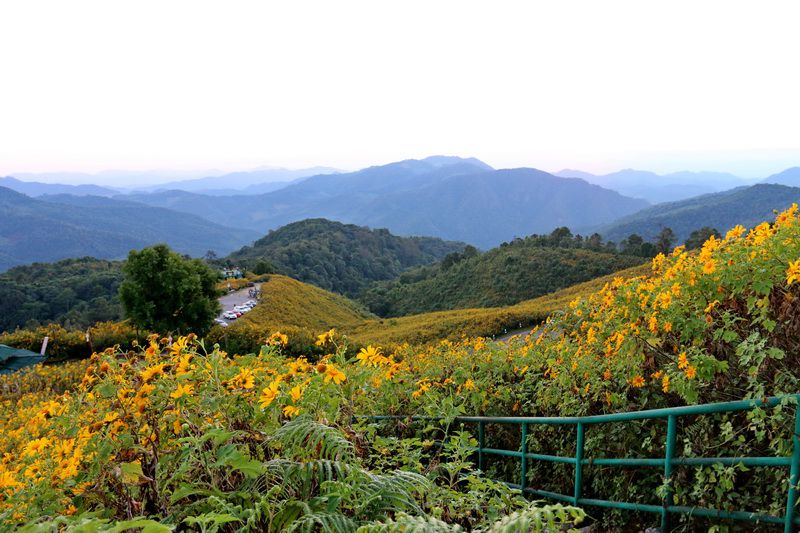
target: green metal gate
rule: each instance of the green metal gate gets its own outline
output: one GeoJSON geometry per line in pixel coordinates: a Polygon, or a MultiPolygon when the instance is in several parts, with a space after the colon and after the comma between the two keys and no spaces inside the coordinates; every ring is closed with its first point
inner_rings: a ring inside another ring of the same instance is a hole
{"type": "MultiPolygon", "coordinates": [[[[796,408],[791,457],[675,457],[677,417],[744,411],[756,408],[770,408],[786,403],[797,404],[800,394],[759,400],[746,400],[582,417],[498,417],[470,416],[456,417],[455,422],[477,423],[479,445],[475,449],[480,470],[484,470],[486,455],[492,455],[519,458],[521,466],[520,484],[508,484],[529,494],[569,503],[578,506],[593,506],[661,514],[661,531],[669,531],[670,515],[676,514],[742,521],[784,524],[784,533],[793,532],[800,521],[796,514],[798,476],[800,476],[800,409],[796,408]],[[698,466],[711,464],[740,465],[755,467],[789,467],[785,512],[783,516],[672,505],[672,490],[670,482],[674,465],[698,466]],[[582,498],[583,467],[589,465],[661,467],[668,487],[661,505],[655,505],[582,498]],[[661,458],[586,458],[583,453],[586,427],[602,424],[654,419],[666,419],[665,457],[661,458]],[[531,453],[527,451],[528,428],[532,425],[575,425],[577,434],[575,456],[568,457],[531,453]],[[528,487],[526,480],[528,462],[532,460],[570,464],[574,465],[574,491],[572,496],[528,487]],[[520,450],[508,450],[485,447],[486,424],[507,424],[520,426],[520,450]]],[[[414,419],[431,419],[431,417],[387,416],[364,417],[371,420],[414,419]]]]}

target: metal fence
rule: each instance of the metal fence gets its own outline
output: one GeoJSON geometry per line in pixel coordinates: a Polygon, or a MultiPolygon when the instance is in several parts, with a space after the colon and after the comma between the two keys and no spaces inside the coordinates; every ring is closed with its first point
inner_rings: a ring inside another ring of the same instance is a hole
{"type": "MultiPolygon", "coordinates": [[[[519,458],[521,467],[520,484],[509,484],[525,493],[585,507],[592,506],[661,514],[661,531],[669,531],[671,515],[676,514],[741,521],[783,524],[785,533],[793,532],[800,521],[796,514],[798,476],[800,475],[800,409],[795,408],[795,420],[792,438],[792,456],[783,457],[675,457],[677,422],[678,417],[745,411],[757,408],[770,408],[787,403],[796,404],[800,394],[756,400],[746,400],[582,417],[500,417],[468,416],[456,417],[456,422],[477,424],[479,446],[474,449],[478,456],[478,468],[484,471],[486,455],[519,458]],[[733,511],[673,505],[671,479],[674,466],[700,466],[713,464],[740,465],[751,467],[789,467],[785,512],[782,516],[742,511],[733,511]],[[655,505],[587,498],[582,497],[583,467],[590,465],[654,467],[663,468],[666,489],[661,505],[655,505]],[[665,457],[661,458],[587,458],[584,453],[585,433],[587,427],[602,424],[655,419],[666,419],[665,457]],[[567,425],[576,427],[576,455],[566,457],[527,452],[528,429],[532,425],[567,425]],[[570,495],[535,489],[527,486],[527,474],[528,462],[534,460],[574,465],[574,493],[570,495]],[[485,447],[486,424],[507,424],[520,426],[520,446],[517,451],[485,447]]],[[[432,417],[386,416],[366,416],[368,420],[428,419],[432,417]]]]}

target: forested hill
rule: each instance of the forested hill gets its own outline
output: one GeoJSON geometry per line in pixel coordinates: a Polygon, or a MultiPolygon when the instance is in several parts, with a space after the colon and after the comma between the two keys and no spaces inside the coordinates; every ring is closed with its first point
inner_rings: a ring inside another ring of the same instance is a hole
{"type": "Polygon", "coordinates": [[[73,257],[91,256],[109,259],[122,259],[131,250],[162,242],[166,243],[179,252],[199,256],[211,249],[219,253],[228,253],[245,243],[250,242],[259,235],[249,230],[239,230],[221,226],[194,215],[101,197],[63,195],[35,199],[0,186],[0,272],[14,266],[35,262],[52,261],[73,257]]]}
{"type": "Polygon", "coordinates": [[[645,259],[608,250],[597,237],[587,240],[573,237],[567,228],[560,228],[548,236],[532,236],[506,243],[483,254],[471,246],[463,252],[448,255],[444,260],[433,265],[412,270],[389,282],[376,283],[365,292],[359,300],[372,311],[381,316],[399,316],[432,311],[474,307],[489,307],[510,305],[642,263],[645,259]]]}
{"type": "Polygon", "coordinates": [[[231,254],[228,259],[258,273],[278,272],[331,291],[352,296],[357,294],[372,281],[393,279],[408,268],[435,262],[450,253],[463,250],[466,244],[427,237],[400,237],[393,235],[386,229],[373,229],[321,219],[309,219],[287,225],[266,235],[253,244],[231,254]]]}
{"type": "Polygon", "coordinates": [[[56,322],[70,327],[84,328],[96,322],[121,319],[122,314],[117,291],[122,279],[121,262],[101,260],[87,257],[78,259],[68,259],[53,263],[37,263],[32,265],[15,267],[0,275],[0,331],[9,331],[21,326],[56,322]]]}
{"type": "Polygon", "coordinates": [[[675,202],[659,204],[620,219],[610,225],[595,229],[607,239],[618,242],[632,234],[638,234],[646,240],[653,240],[664,227],[672,228],[678,243],[683,243],[692,231],[705,227],[714,228],[723,234],[738,223],[749,228],[774,217],[773,211],[786,209],[793,203],[800,202],[800,188],[774,184],[758,184],[750,187],[742,187],[719,193],[710,194],[675,202]]]}

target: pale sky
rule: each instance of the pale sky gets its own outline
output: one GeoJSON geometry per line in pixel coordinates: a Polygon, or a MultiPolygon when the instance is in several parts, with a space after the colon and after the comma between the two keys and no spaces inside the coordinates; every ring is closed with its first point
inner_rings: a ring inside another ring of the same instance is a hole
{"type": "Polygon", "coordinates": [[[464,1],[197,1],[27,1],[0,3],[0,176],[18,172],[168,169],[244,169],[266,165],[296,168],[318,165],[349,169],[436,154],[475,156],[496,167],[530,166],[552,171],[567,167],[602,173],[630,166],[663,172],[685,169],[730,171],[751,178],[800,164],[800,1],[464,1]]]}

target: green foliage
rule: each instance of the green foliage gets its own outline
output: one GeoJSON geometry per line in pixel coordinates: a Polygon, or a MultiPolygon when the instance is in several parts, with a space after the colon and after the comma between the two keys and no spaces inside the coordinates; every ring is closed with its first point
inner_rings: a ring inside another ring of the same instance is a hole
{"type": "Polygon", "coordinates": [[[440,263],[402,273],[396,280],[375,284],[358,299],[379,316],[400,316],[447,309],[505,306],[540,296],[573,285],[642,263],[642,258],[605,251],[605,247],[599,239],[584,239],[578,235],[574,237],[567,228],[559,228],[547,236],[533,235],[524,239],[518,239],[482,254],[474,248],[448,254],[440,263]]]}
{"type": "Polygon", "coordinates": [[[716,238],[721,238],[721,234],[717,229],[706,226],[702,227],[702,228],[692,231],[684,244],[687,250],[699,249],[712,235],[716,238]]]}
{"type": "Polygon", "coordinates": [[[230,255],[229,259],[238,264],[242,264],[258,274],[277,272],[331,291],[352,296],[357,294],[372,281],[392,279],[408,268],[433,262],[451,252],[463,250],[465,244],[426,237],[398,237],[383,229],[372,230],[368,228],[321,219],[309,219],[290,224],[271,232],[254,243],[230,255]]]}
{"type": "Polygon", "coordinates": [[[185,259],[163,244],[138,251],[131,251],[124,267],[125,279],[120,287],[120,298],[127,317],[136,325],[146,330],[164,332],[197,331],[200,335],[207,332],[213,319],[220,311],[216,287],[218,274],[200,260],[185,259]]]}
{"type": "Polygon", "coordinates": [[[122,311],[117,292],[123,276],[121,263],[85,257],[78,259],[69,259],[53,263],[36,263],[32,265],[16,267],[0,275],[0,331],[9,331],[22,326],[32,327],[52,322],[71,328],[85,328],[97,322],[121,319],[122,311]]]}

